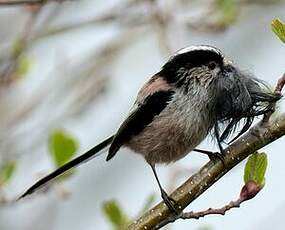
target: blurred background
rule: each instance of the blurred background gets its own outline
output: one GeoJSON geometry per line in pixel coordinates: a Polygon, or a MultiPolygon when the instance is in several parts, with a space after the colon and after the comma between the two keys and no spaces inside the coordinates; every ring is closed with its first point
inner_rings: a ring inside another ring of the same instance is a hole
{"type": "MultiPolygon", "coordinates": [[[[37,5],[20,4],[16,5],[0,5],[0,230],[76,230],[115,229],[113,215],[120,215],[122,221],[131,220],[160,200],[159,190],[149,167],[140,156],[123,149],[107,164],[103,155],[81,166],[55,184],[32,196],[19,202],[12,201],[40,177],[67,161],[76,154],[82,153],[115,132],[128,113],[142,84],[158,71],[173,52],[188,45],[207,44],[217,46],[242,69],[252,72],[273,87],[284,71],[285,47],[271,30],[270,23],[273,18],[285,19],[285,1],[281,0],[113,0],[102,1],[75,0],[65,1],[61,0],[37,5]]],[[[243,204],[241,208],[232,210],[224,216],[209,216],[198,220],[178,221],[164,229],[219,230],[253,230],[282,229],[284,225],[285,187],[281,180],[285,177],[284,162],[284,140],[278,140],[263,150],[268,153],[269,162],[266,178],[266,186],[256,198],[243,204]]],[[[240,164],[189,206],[188,210],[200,211],[212,207],[220,207],[237,198],[243,183],[243,164],[240,164]]],[[[170,192],[208,161],[207,157],[194,153],[172,165],[157,167],[162,182],[170,192]]],[[[216,146],[209,138],[201,146],[215,151],[216,146]]],[[[278,110],[282,111],[284,102],[281,102],[278,110]]]]}

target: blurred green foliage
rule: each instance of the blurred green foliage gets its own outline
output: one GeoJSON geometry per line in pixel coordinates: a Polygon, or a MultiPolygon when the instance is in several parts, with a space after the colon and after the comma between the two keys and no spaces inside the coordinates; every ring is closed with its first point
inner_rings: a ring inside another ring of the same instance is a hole
{"type": "Polygon", "coordinates": [[[24,48],[24,44],[23,39],[19,39],[21,38],[17,39],[16,40],[13,45],[12,49],[13,53],[14,56],[16,57],[22,54],[22,52],[24,48]]]}
{"type": "Polygon", "coordinates": [[[31,65],[30,61],[27,57],[23,56],[22,56],[18,58],[17,61],[16,71],[16,75],[21,77],[22,76],[28,73],[29,70],[31,65]]]}
{"type": "Polygon", "coordinates": [[[262,187],[265,185],[265,175],[267,167],[268,162],[266,153],[254,153],[248,158],[244,171],[244,182],[246,183],[250,181],[254,181],[259,185],[262,187]]]}
{"type": "Polygon", "coordinates": [[[285,25],[282,21],[278,19],[274,19],[271,24],[272,31],[276,34],[283,43],[285,43],[285,25]]]}
{"type": "Polygon", "coordinates": [[[238,15],[238,4],[236,0],[216,0],[216,5],[222,17],[222,24],[223,22],[224,26],[228,26],[232,24],[236,19],[238,15]]]}
{"type": "Polygon", "coordinates": [[[1,167],[0,172],[0,186],[2,186],[8,183],[12,177],[14,173],[16,166],[16,162],[14,161],[8,161],[1,167]]]}
{"type": "Polygon", "coordinates": [[[202,226],[204,227],[200,227],[196,230],[211,230],[213,229],[209,226],[202,226]]]}
{"type": "MultiPolygon", "coordinates": [[[[103,210],[104,214],[109,222],[113,225],[114,230],[120,230],[127,226],[130,222],[133,219],[127,215],[125,211],[121,208],[117,201],[113,200],[103,203],[103,210]]],[[[139,216],[143,213],[150,209],[153,204],[154,204],[155,198],[155,194],[150,194],[146,199],[145,204],[144,202],[143,207],[138,213],[139,216]]]]}
{"type": "Polygon", "coordinates": [[[155,194],[152,194],[148,196],[142,209],[141,212],[142,213],[146,212],[147,210],[151,208],[151,207],[154,203],[156,196],[155,194]]]}
{"type": "Polygon", "coordinates": [[[110,200],[112,201],[105,202],[103,205],[103,210],[105,215],[109,221],[113,226],[115,230],[119,230],[126,226],[129,222],[129,219],[125,213],[119,205],[115,200],[110,200]]]}
{"type": "Polygon", "coordinates": [[[48,144],[51,156],[56,167],[59,167],[71,160],[72,158],[76,153],[78,149],[78,144],[76,140],[73,136],[62,130],[59,129],[52,132],[49,137],[49,144],[48,144]]]}

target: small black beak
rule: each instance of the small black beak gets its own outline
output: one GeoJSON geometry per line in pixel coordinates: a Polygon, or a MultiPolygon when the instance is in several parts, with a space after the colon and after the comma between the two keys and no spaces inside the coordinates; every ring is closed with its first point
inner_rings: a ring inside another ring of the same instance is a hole
{"type": "Polygon", "coordinates": [[[222,68],[222,72],[224,76],[229,77],[233,77],[238,74],[239,71],[231,64],[225,64],[222,68]]]}

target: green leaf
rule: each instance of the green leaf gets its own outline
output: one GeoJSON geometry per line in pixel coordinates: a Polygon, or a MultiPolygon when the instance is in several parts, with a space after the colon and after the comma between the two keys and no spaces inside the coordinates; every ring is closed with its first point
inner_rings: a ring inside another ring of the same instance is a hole
{"type": "Polygon", "coordinates": [[[198,230],[209,230],[213,229],[209,226],[205,226],[198,228],[198,230]]]}
{"type": "Polygon", "coordinates": [[[18,60],[16,68],[16,72],[17,76],[21,76],[25,75],[29,71],[31,64],[28,58],[24,57],[19,57],[18,60]]]}
{"type": "Polygon", "coordinates": [[[14,173],[16,166],[16,162],[14,161],[8,161],[1,167],[0,172],[0,186],[2,186],[8,182],[9,182],[9,181],[12,177],[14,173]]]}
{"type": "Polygon", "coordinates": [[[259,185],[263,187],[265,184],[265,174],[268,162],[267,161],[267,157],[266,153],[254,153],[248,158],[244,171],[244,182],[246,183],[250,181],[254,181],[259,185]]]}
{"type": "Polygon", "coordinates": [[[272,30],[279,38],[284,44],[285,42],[285,25],[282,21],[278,19],[273,19],[275,20],[272,20],[271,26],[272,30]]]}
{"type": "Polygon", "coordinates": [[[13,45],[13,53],[16,57],[20,55],[22,52],[24,48],[24,43],[23,39],[20,38],[16,39],[16,40],[13,45]]]}
{"type": "Polygon", "coordinates": [[[112,201],[105,202],[103,205],[103,210],[105,215],[110,222],[111,222],[115,229],[121,229],[129,223],[128,217],[127,216],[123,211],[119,205],[115,200],[110,200],[112,201]]]}
{"type": "Polygon", "coordinates": [[[225,25],[229,25],[233,23],[236,19],[238,14],[238,5],[236,0],[216,0],[217,7],[221,14],[223,18],[223,22],[225,25]]]}
{"type": "Polygon", "coordinates": [[[54,163],[56,167],[59,167],[71,160],[72,157],[74,156],[78,149],[78,144],[74,137],[62,130],[55,130],[50,134],[49,141],[49,149],[54,163]]]}
{"type": "Polygon", "coordinates": [[[155,200],[156,196],[155,194],[150,194],[147,198],[147,199],[142,209],[141,213],[143,213],[147,211],[153,204],[155,200]]]}

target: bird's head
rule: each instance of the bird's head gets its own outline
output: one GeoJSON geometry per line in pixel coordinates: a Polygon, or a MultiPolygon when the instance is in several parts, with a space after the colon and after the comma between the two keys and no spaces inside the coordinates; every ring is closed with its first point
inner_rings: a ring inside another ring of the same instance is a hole
{"type": "Polygon", "coordinates": [[[214,117],[219,126],[225,128],[221,136],[221,140],[226,139],[230,133],[232,133],[240,122],[244,121],[241,132],[238,136],[248,130],[253,121],[254,117],[265,113],[270,110],[273,103],[280,99],[280,95],[274,94],[265,83],[248,72],[242,71],[226,58],[222,52],[216,47],[204,45],[186,47],[176,52],[163,67],[160,74],[170,84],[182,89],[186,94],[190,90],[195,90],[196,87],[203,87],[208,90],[209,102],[208,104],[212,105],[214,117]]]}

